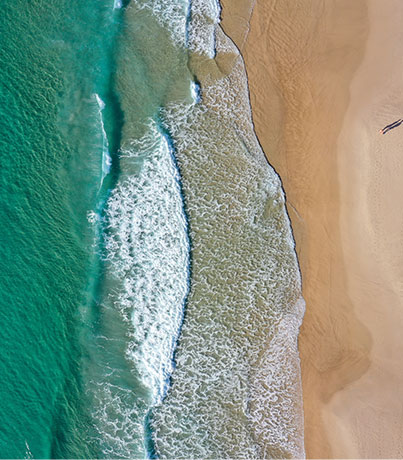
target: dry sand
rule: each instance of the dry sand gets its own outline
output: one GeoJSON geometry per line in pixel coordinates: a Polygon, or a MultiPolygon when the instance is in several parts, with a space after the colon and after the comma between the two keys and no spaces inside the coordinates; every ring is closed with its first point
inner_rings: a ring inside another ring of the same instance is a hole
{"type": "Polygon", "coordinates": [[[282,178],[295,236],[303,280],[303,289],[307,310],[300,336],[305,417],[305,439],[307,456],[311,458],[382,458],[403,456],[403,209],[403,125],[384,135],[378,134],[378,129],[403,116],[403,2],[399,0],[257,0],[255,5],[249,0],[223,0],[223,27],[242,51],[248,72],[252,107],[256,131],[269,160],[282,178]]]}

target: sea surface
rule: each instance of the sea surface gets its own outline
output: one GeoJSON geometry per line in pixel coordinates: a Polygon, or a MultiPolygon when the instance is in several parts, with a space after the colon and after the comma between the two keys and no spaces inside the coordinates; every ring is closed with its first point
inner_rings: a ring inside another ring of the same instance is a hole
{"type": "Polygon", "coordinates": [[[0,21],[0,389],[0,458],[245,458],[300,457],[304,456],[301,390],[297,337],[304,310],[297,258],[280,180],[268,163],[253,132],[245,70],[240,53],[219,26],[220,6],[213,0],[60,0],[56,2],[3,0],[0,21]]]}

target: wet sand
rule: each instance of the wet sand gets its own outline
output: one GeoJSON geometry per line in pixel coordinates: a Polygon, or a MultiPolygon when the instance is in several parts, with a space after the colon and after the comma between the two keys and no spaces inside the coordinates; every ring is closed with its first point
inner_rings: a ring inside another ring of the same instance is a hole
{"type": "Polygon", "coordinates": [[[403,126],[381,135],[379,129],[403,116],[403,61],[401,57],[403,5],[399,0],[384,2],[377,0],[257,0],[256,4],[243,0],[224,0],[223,5],[223,27],[242,51],[247,68],[255,128],[266,155],[281,177],[287,197],[287,205],[293,227],[303,280],[303,289],[307,309],[300,337],[305,418],[305,441],[307,458],[325,458],[402,457],[403,453],[403,367],[400,357],[403,351],[402,327],[403,323],[403,209],[400,203],[403,192],[403,126]]]}

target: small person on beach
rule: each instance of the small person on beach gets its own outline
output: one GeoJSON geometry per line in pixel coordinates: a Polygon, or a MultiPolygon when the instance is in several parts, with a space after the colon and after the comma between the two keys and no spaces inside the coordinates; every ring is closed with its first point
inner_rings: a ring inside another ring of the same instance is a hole
{"type": "Polygon", "coordinates": [[[400,126],[401,123],[402,125],[403,119],[400,119],[386,126],[382,129],[380,131],[381,134],[385,134],[390,130],[399,126],[400,126]]]}

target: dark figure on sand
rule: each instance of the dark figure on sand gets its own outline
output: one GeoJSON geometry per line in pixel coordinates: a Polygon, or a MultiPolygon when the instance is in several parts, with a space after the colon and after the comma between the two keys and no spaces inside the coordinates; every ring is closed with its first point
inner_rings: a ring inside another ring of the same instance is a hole
{"type": "Polygon", "coordinates": [[[380,133],[385,134],[390,130],[399,126],[403,123],[403,119],[400,119],[386,126],[382,129],[381,128],[380,133]]]}

